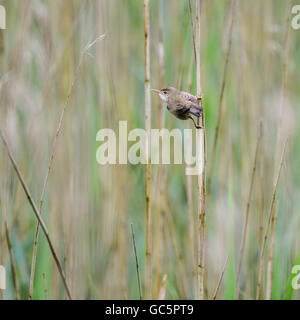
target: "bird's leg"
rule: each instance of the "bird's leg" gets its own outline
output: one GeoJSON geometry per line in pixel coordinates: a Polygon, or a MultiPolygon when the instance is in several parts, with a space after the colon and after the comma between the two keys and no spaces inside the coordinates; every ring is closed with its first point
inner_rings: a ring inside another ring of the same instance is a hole
{"type": "Polygon", "coordinates": [[[202,101],[203,97],[202,95],[196,95],[196,99],[197,98],[199,104],[202,105],[202,101]]]}
{"type": "Polygon", "coordinates": [[[192,116],[189,116],[189,117],[193,122],[195,126],[196,129],[201,129],[204,128],[200,125],[197,125],[192,116]]]}
{"type": "MultiPolygon", "coordinates": [[[[200,95],[196,95],[196,96],[198,103],[198,104],[202,109],[203,110],[202,104],[203,102],[203,97],[201,93],[200,95]]],[[[200,121],[199,120],[199,125],[196,124],[193,118],[192,119],[196,128],[198,129],[202,129],[204,128],[200,125],[200,121]]]]}

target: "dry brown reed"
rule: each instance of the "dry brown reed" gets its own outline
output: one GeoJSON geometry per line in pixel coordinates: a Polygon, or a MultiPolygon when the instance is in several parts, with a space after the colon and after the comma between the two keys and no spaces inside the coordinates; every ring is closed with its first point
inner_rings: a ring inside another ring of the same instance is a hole
{"type": "MultiPolygon", "coordinates": [[[[198,125],[201,125],[202,129],[197,130],[198,145],[197,160],[200,170],[198,173],[197,181],[198,195],[198,253],[197,272],[198,284],[197,299],[204,300],[204,284],[205,262],[205,200],[206,178],[206,155],[205,153],[206,149],[205,116],[204,107],[201,118],[198,119],[198,125]]],[[[196,0],[196,27],[195,38],[196,60],[196,72],[197,94],[200,106],[203,107],[202,99],[201,74],[201,67],[200,50],[201,40],[200,42],[201,34],[201,25],[200,21],[201,17],[201,0],[196,0]]]]}
{"type": "Polygon", "coordinates": [[[146,275],[145,283],[146,287],[145,291],[145,295],[147,299],[152,299],[152,243],[151,245],[152,237],[151,226],[152,222],[151,215],[151,204],[150,200],[151,184],[151,156],[150,152],[151,148],[150,142],[151,122],[151,102],[150,79],[150,31],[149,8],[149,0],[144,0],[144,27],[145,49],[145,116],[145,125],[147,134],[146,151],[147,157],[145,190],[146,212],[146,256],[145,277],[146,275]]]}
{"type": "MultiPolygon", "coordinates": [[[[166,164],[159,164],[156,173],[156,178],[153,184],[158,186],[155,191],[153,199],[156,199],[156,203],[157,207],[155,209],[157,213],[155,216],[155,222],[153,225],[154,229],[153,236],[153,289],[153,294],[157,295],[161,286],[161,278],[163,275],[163,270],[165,267],[163,264],[163,253],[165,246],[164,247],[163,235],[164,213],[166,210],[165,198],[167,178],[166,164]]],[[[162,89],[165,85],[165,54],[163,30],[163,14],[162,9],[163,1],[158,1],[157,4],[158,28],[158,42],[157,47],[158,83],[157,87],[162,89]]],[[[165,127],[165,109],[163,104],[160,100],[157,115],[157,125],[160,130],[165,127]]]]}

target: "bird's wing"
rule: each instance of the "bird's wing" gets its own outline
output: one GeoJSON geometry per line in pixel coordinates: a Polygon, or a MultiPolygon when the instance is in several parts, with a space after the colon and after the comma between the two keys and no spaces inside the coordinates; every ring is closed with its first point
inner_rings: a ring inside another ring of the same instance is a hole
{"type": "Polygon", "coordinates": [[[190,110],[189,106],[185,105],[187,104],[184,105],[178,102],[176,105],[176,113],[178,116],[182,116],[189,112],[190,110]]]}
{"type": "Polygon", "coordinates": [[[198,105],[198,101],[196,97],[193,95],[187,92],[182,91],[181,94],[184,99],[192,102],[193,103],[198,105]]]}
{"type": "Polygon", "coordinates": [[[200,117],[201,113],[203,109],[199,105],[194,103],[191,101],[184,99],[186,98],[179,97],[176,102],[177,110],[176,114],[177,113],[179,115],[183,115],[187,113],[188,112],[198,117],[200,117]]]}
{"type": "Polygon", "coordinates": [[[176,114],[180,116],[186,114],[190,109],[190,102],[180,97],[176,97],[178,98],[174,101],[176,106],[175,111],[176,109],[176,114]]]}
{"type": "MultiPolygon", "coordinates": [[[[187,100],[185,96],[179,96],[176,101],[177,105],[181,105],[187,109],[193,108],[197,108],[201,109],[202,108],[198,105],[197,100],[195,97],[196,100],[196,104],[195,102],[188,99],[187,100]]],[[[192,94],[191,96],[193,97],[192,94]]]]}

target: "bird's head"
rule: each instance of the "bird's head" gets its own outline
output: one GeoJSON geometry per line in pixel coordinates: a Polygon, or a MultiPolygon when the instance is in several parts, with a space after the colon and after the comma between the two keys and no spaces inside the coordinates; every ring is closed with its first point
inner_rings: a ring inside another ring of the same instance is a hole
{"type": "Polygon", "coordinates": [[[167,87],[160,90],[154,89],[151,90],[154,92],[158,93],[161,99],[165,102],[167,102],[170,96],[177,93],[179,91],[175,88],[171,87],[167,87]]]}

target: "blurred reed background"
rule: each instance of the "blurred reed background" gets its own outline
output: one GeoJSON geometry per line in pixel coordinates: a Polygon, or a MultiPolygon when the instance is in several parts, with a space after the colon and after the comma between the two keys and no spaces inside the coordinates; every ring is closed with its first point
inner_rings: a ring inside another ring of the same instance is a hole
{"type": "MultiPolygon", "coordinates": [[[[142,0],[8,0],[1,0],[7,11],[7,29],[1,32],[0,72],[0,126],[36,203],[39,204],[59,118],[83,48],[100,35],[106,34],[85,56],[76,81],[70,102],[65,113],[46,192],[42,214],[63,267],[74,299],[138,299],[139,295],[130,224],[133,224],[144,296],[145,270],[145,167],[141,165],[114,165],[100,166],[96,161],[96,151],[100,144],[96,139],[96,132],[103,127],[118,130],[118,120],[128,120],[128,130],[145,127],[144,88],[144,13],[142,0]]],[[[300,54],[300,32],[292,29],[285,19],[290,16],[289,7],[294,1],[271,0],[237,1],[213,0],[203,0],[201,4],[201,78],[206,118],[208,185],[206,199],[206,225],[204,295],[208,299],[212,299],[219,284],[216,299],[300,298],[300,293],[292,290],[290,283],[292,266],[300,262],[300,171],[298,167],[300,154],[299,103],[300,67],[298,61],[300,54]],[[272,211],[271,204],[283,146],[289,138],[272,211]],[[245,234],[245,245],[239,282],[240,247],[245,234]],[[271,216],[263,258],[260,262],[270,211],[271,216]],[[213,160],[215,128],[219,122],[219,131],[213,160]],[[260,263],[263,267],[261,286],[258,291],[260,263]],[[247,211],[248,215],[247,234],[243,230],[247,211]],[[260,120],[262,124],[262,134],[260,139],[260,120]],[[219,282],[223,270],[225,275],[219,282]]],[[[152,259],[152,298],[196,298],[197,240],[199,236],[197,224],[197,177],[186,177],[184,165],[151,165],[152,259]]],[[[196,73],[189,1],[150,0],[150,79],[152,89],[171,85],[196,94],[196,73]]],[[[7,290],[0,292],[3,299],[28,298],[32,255],[36,224],[34,215],[5,150],[0,143],[0,263],[7,269],[7,290]]],[[[66,299],[64,288],[44,235],[40,232],[37,255],[33,299],[66,299]]],[[[151,96],[152,128],[164,126],[169,129],[191,127],[190,122],[178,121],[162,108],[158,97],[151,96]]],[[[195,1],[191,0],[192,16],[195,20],[195,1]]]]}

